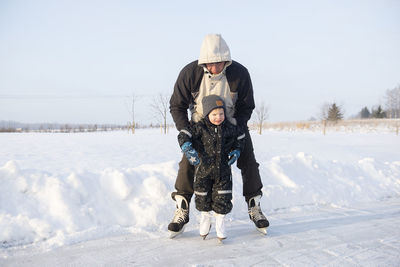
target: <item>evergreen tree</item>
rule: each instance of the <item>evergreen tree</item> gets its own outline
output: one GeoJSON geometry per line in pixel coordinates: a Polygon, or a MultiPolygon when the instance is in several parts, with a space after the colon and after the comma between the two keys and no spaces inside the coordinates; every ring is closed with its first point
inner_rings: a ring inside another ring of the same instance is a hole
{"type": "Polygon", "coordinates": [[[370,111],[369,111],[368,107],[365,107],[361,110],[360,115],[361,119],[369,118],[371,115],[370,111]]]}
{"type": "Polygon", "coordinates": [[[383,110],[380,104],[377,109],[372,111],[372,117],[375,118],[386,118],[386,114],[383,110]]]}
{"type": "Polygon", "coordinates": [[[341,108],[337,106],[336,103],[333,103],[329,108],[328,112],[328,116],[327,120],[330,121],[337,122],[339,120],[343,119],[343,115],[340,109],[341,108]]]}

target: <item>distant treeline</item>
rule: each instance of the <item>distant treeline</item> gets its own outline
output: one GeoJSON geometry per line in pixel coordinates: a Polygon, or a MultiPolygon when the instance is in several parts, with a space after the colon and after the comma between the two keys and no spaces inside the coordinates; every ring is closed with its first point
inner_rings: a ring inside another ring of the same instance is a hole
{"type": "MultiPolygon", "coordinates": [[[[264,131],[274,130],[279,131],[302,131],[321,132],[325,134],[327,132],[392,132],[399,136],[400,126],[400,119],[390,119],[381,118],[377,119],[353,119],[334,121],[302,121],[265,123],[261,124],[264,131]]],[[[257,130],[261,134],[259,130],[260,125],[256,123],[248,125],[251,130],[257,130]]]]}
{"type": "MultiPolygon", "coordinates": [[[[0,121],[0,132],[39,132],[46,133],[44,132],[55,133],[68,133],[91,132],[106,131],[129,130],[130,126],[128,125],[104,124],[71,124],[49,123],[24,123],[12,121],[0,121]]],[[[148,128],[160,128],[160,125],[151,124],[149,125],[141,125],[136,122],[135,129],[148,128]]]]}

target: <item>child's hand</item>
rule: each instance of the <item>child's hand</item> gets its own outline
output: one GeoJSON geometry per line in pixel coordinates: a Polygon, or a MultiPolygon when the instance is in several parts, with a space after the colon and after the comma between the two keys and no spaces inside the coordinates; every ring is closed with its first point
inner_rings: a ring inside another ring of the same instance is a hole
{"type": "Polygon", "coordinates": [[[228,166],[229,164],[229,166],[233,164],[240,156],[240,150],[236,149],[232,151],[231,151],[228,156],[229,156],[228,166]]]}
{"type": "Polygon", "coordinates": [[[185,142],[182,146],[181,148],[183,153],[184,153],[190,164],[195,166],[199,164],[200,163],[200,159],[197,151],[192,147],[192,143],[190,142],[185,142]]]}

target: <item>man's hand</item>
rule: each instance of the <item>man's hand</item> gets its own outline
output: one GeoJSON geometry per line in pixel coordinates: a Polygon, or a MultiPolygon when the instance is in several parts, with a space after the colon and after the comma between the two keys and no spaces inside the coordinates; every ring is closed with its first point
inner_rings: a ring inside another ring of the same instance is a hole
{"type": "Polygon", "coordinates": [[[236,149],[232,151],[231,151],[228,156],[229,156],[228,166],[229,164],[229,166],[233,164],[233,163],[237,161],[237,160],[240,156],[240,150],[236,149]]]}
{"type": "Polygon", "coordinates": [[[192,147],[192,143],[190,142],[185,142],[181,147],[183,153],[184,153],[190,164],[195,166],[199,164],[200,163],[200,159],[197,151],[192,147]]]}

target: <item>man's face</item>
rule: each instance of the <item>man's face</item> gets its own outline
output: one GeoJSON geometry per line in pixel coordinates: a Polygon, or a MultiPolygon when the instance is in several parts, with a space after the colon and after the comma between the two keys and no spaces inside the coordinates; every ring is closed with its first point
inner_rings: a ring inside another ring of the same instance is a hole
{"type": "Polygon", "coordinates": [[[218,108],[211,111],[208,116],[210,122],[215,125],[220,125],[224,120],[225,119],[224,110],[223,108],[218,108]]]}
{"type": "Polygon", "coordinates": [[[208,71],[212,74],[218,74],[222,72],[224,68],[225,64],[224,60],[223,62],[209,63],[206,64],[206,67],[208,71]]]}

